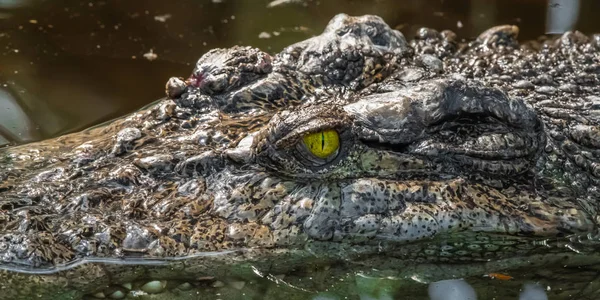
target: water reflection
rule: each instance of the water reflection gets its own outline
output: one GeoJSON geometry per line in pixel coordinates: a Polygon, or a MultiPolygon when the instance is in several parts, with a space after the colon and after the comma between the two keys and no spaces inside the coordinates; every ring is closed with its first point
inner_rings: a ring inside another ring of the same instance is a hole
{"type": "Polygon", "coordinates": [[[10,9],[22,7],[32,4],[30,0],[0,0],[0,9],[10,9]]]}
{"type": "MultiPolygon", "coordinates": [[[[478,299],[475,291],[464,279],[453,279],[449,280],[445,280],[431,283],[428,288],[429,300],[474,300],[478,299]]],[[[543,287],[538,284],[528,283],[523,285],[518,300],[548,300],[548,297],[543,287]]]]}
{"type": "MultiPolygon", "coordinates": [[[[517,280],[507,281],[496,280],[480,277],[471,277],[463,279],[447,279],[426,284],[415,282],[405,278],[391,277],[370,277],[359,274],[355,275],[349,274],[345,276],[322,277],[318,274],[309,274],[300,280],[286,277],[283,279],[304,285],[306,289],[291,289],[289,284],[267,282],[262,278],[237,278],[217,280],[210,284],[211,288],[204,288],[200,291],[208,299],[277,299],[335,300],[348,299],[373,300],[390,300],[394,299],[417,300],[482,300],[495,299],[509,300],[588,299],[597,299],[593,293],[582,295],[573,290],[569,290],[569,284],[565,282],[556,282],[552,287],[528,280],[521,281],[517,280]],[[569,295],[554,291],[563,289],[568,290],[569,295]]],[[[189,295],[194,295],[199,292],[191,290],[189,295]]],[[[181,299],[196,299],[183,297],[180,293],[181,299]]]]}
{"type": "Polygon", "coordinates": [[[467,282],[461,279],[453,279],[451,280],[446,280],[430,283],[428,290],[429,296],[431,300],[476,300],[477,298],[475,291],[467,282]]]}
{"type": "Polygon", "coordinates": [[[546,34],[560,34],[574,29],[579,17],[580,1],[578,0],[550,0],[548,4],[547,14],[546,29],[546,34]]]}
{"type": "Polygon", "coordinates": [[[525,284],[522,291],[519,296],[519,300],[548,300],[548,297],[543,287],[537,284],[533,284],[529,283],[531,284],[525,284]]]}
{"type": "Polygon", "coordinates": [[[0,124],[0,142],[9,143],[19,143],[36,140],[40,136],[36,130],[37,126],[32,121],[19,102],[21,102],[6,87],[2,88],[0,86],[0,120],[3,120],[0,124]]]}

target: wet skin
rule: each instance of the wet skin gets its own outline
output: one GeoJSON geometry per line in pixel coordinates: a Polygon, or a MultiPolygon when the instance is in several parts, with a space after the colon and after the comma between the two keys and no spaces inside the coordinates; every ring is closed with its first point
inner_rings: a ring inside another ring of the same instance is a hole
{"type": "MultiPolygon", "coordinates": [[[[332,274],[379,271],[396,276],[422,274],[425,281],[484,274],[490,271],[552,265],[591,266],[599,261],[597,232],[600,178],[600,38],[573,32],[543,43],[518,44],[516,26],[497,26],[481,34],[475,41],[460,44],[452,32],[422,29],[410,43],[378,17],[337,15],[321,35],[290,46],[274,56],[248,46],[213,50],[201,57],[189,79],[172,78],[167,84],[167,97],[146,108],[108,124],[48,141],[4,149],[0,153],[0,229],[1,287],[14,299],[98,296],[141,289],[144,282],[156,279],[198,286],[221,277],[244,277],[251,273],[286,274],[327,266],[332,274]]],[[[584,288],[592,279],[583,276],[573,288],[583,298],[598,292],[584,288]]]]}

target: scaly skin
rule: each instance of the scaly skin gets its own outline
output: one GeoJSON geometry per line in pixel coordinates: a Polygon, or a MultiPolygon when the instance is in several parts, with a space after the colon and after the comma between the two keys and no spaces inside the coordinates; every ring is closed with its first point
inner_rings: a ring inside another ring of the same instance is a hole
{"type": "MultiPolygon", "coordinates": [[[[247,276],[252,273],[285,274],[327,266],[333,278],[347,272],[380,272],[401,277],[421,273],[425,281],[479,275],[497,270],[556,265],[582,266],[599,264],[597,230],[600,193],[600,61],[598,39],[574,32],[552,41],[518,45],[516,26],[493,27],[471,43],[457,43],[452,32],[422,29],[411,43],[376,16],[335,16],[323,34],[288,47],[275,56],[247,47],[213,50],[202,56],[189,80],[173,78],[167,83],[167,98],[117,121],[63,137],[0,151],[0,253],[0,288],[11,299],[49,298],[75,299],[101,292],[109,296],[119,284],[154,279],[198,283],[213,278],[247,276]],[[325,163],[298,149],[304,135],[331,128],[340,134],[340,147],[334,159],[325,163]]],[[[582,277],[573,287],[580,297],[594,297],[598,291],[584,286],[596,278],[582,277]]]]}

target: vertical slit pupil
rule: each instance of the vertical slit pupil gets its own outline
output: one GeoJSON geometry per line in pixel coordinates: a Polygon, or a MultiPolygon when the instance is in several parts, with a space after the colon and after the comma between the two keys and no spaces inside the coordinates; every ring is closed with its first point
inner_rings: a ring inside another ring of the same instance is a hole
{"type": "Polygon", "coordinates": [[[324,134],[322,131],[322,140],[321,144],[322,148],[321,150],[324,150],[325,140],[324,134]]]}

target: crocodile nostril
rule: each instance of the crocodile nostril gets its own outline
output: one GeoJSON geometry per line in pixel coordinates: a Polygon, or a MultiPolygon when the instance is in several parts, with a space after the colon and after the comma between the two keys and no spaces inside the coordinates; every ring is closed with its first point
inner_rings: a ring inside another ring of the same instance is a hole
{"type": "Polygon", "coordinates": [[[373,37],[371,37],[371,41],[372,41],[374,45],[384,47],[389,45],[388,40],[387,38],[379,34],[373,37]]]}

